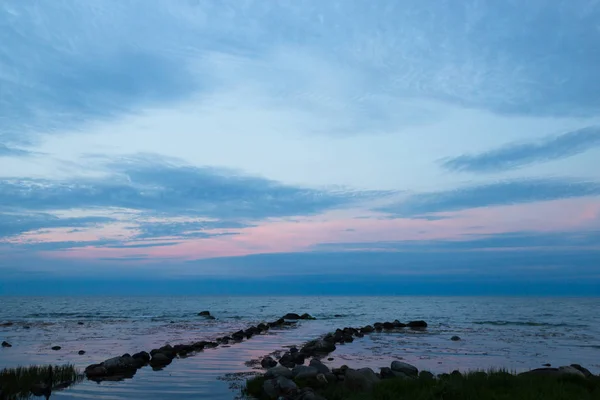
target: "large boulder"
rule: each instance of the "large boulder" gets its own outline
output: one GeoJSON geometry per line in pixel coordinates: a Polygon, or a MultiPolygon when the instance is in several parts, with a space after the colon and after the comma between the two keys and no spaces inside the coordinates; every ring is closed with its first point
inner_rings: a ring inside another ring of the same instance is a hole
{"type": "Polygon", "coordinates": [[[388,367],[382,367],[380,371],[380,375],[382,379],[401,378],[408,378],[410,377],[402,372],[396,371],[394,371],[388,367]]]}
{"type": "Polygon", "coordinates": [[[408,376],[418,376],[418,368],[410,364],[399,361],[392,361],[390,369],[393,371],[399,372],[403,373],[408,376]]]}
{"type": "Polygon", "coordinates": [[[106,368],[100,364],[94,364],[89,366],[85,369],[85,373],[88,378],[98,378],[106,376],[108,372],[106,368]]]}
{"type": "Polygon", "coordinates": [[[133,357],[126,355],[128,356],[114,357],[106,360],[101,364],[107,370],[109,375],[116,374],[125,371],[133,369],[137,369],[139,365],[139,361],[136,361],[133,357]]]}
{"type": "Polygon", "coordinates": [[[318,372],[323,374],[327,374],[331,372],[329,368],[319,360],[317,359],[311,359],[309,366],[312,367],[316,368],[318,372]]]}
{"type": "Polygon", "coordinates": [[[296,320],[301,319],[301,316],[299,314],[293,313],[288,313],[281,318],[291,320],[296,320]]]}
{"type": "Polygon", "coordinates": [[[300,316],[300,319],[307,320],[316,320],[316,318],[307,313],[305,313],[300,316]]]}
{"type": "Polygon", "coordinates": [[[269,379],[264,381],[263,386],[263,391],[266,397],[270,399],[277,399],[279,396],[279,390],[276,384],[276,380],[274,379],[269,379]]]}
{"type": "Polygon", "coordinates": [[[280,376],[276,378],[276,385],[279,390],[280,393],[286,395],[294,394],[298,389],[298,387],[295,382],[290,379],[283,376],[280,376]]]}
{"type": "Polygon", "coordinates": [[[293,368],[296,364],[293,357],[290,353],[285,353],[279,360],[279,364],[280,364],[285,367],[289,368],[293,368]]]}
{"type": "Polygon", "coordinates": [[[569,366],[581,372],[587,378],[588,378],[594,375],[587,369],[578,364],[572,364],[569,366]]]}
{"type": "Polygon", "coordinates": [[[358,370],[348,369],[345,372],[345,378],[344,383],[350,390],[363,391],[370,391],[373,387],[380,379],[371,368],[363,368],[358,370]]]}
{"type": "Polygon", "coordinates": [[[292,370],[288,368],[281,366],[277,366],[267,370],[265,374],[265,378],[275,378],[281,376],[288,378],[292,378],[292,370]]]}
{"type": "Polygon", "coordinates": [[[142,351],[132,355],[132,358],[136,359],[141,360],[145,363],[149,362],[151,358],[149,353],[145,352],[146,351],[142,351]]]}
{"type": "Polygon", "coordinates": [[[360,329],[361,332],[364,333],[371,333],[375,331],[375,328],[373,326],[369,325],[366,326],[360,329]]]}
{"type": "Polygon", "coordinates": [[[572,366],[562,366],[558,368],[560,374],[563,375],[575,376],[579,376],[583,378],[587,378],[583,372],[576,368],[572,366]]]}
{"type": "Polygon", "coordinates": [[[297,366],[292,369],[292,376],[296,379],[311,379],[316,378],[316,377],[319,373],[319,371],[315,367],[300,365],[301,366],[297,366]]]}

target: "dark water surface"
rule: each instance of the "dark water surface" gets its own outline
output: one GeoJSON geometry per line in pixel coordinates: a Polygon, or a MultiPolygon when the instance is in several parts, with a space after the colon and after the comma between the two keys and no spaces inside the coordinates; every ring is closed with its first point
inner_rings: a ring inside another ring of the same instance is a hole
{"type": "Polygon", "coordinates": [[[213,339],[265,321],[273,321],[288,312],[311,313],[317,321],[300,321],[297,327],[276,330],[227,347],[206,350],[188,358],[176,359],[161,372],[147,367],[140,369],[132,379],[119,382],[84,382],[52,395],[53,399],[93,398],[98,399],[233,399],[238,392],[230,386],[243,383],[243,378],[229,374],[255,371],[246,362],[291,345],[297,345],[333,330],[347,326],[358,327],[376,322],[423,319],[430,324],[426,332],[376,333],[337,347],[328,366],[385,367],[394,359],[400,359],[436,373],[479,368],[503,367],[519,371],[539,367],[543,364],[561,365],[579,363],[600,374],[600,298],[396,297],[80,297],[62,298],[0,297],[0,324],[12,322],[12,326],[0,326],[0,341],[7,340],[13,347],[0,350],[0,368],[43,363],[72,363],[82,368],[110,357],[159,347],[167,343],[174,344],[213,339]],[[202,310],[210,310],[218,319],[210,321],[196,315],[202,310]],[[463,340],[455,342],[449,339],[456,334],[463,340]],[[63,348],[58,351],[50,350],[55,344],[63,348]],[[86,350],[86,355],[77,355],[78,350],[86,350]]]}

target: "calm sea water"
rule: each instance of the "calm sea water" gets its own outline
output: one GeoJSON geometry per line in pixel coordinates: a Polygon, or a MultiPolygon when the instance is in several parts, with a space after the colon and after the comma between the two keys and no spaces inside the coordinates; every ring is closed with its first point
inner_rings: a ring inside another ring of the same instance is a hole
{"type": "Polygon", "coordinates": [[[65,391],[53,394],[53,399],[199,399],[233,399],[238,393],[232,386],[242,382],[238,376],[229,374],[254,371],[245,363],[290,345],[298,345],[336,328],[355,327],[383,321],[424,319],[430,324],[426,332],[376,333],[337,348],[327,365],[377,368],[388,365],[393,359],[400,359],[436,373],[482,368],[501,367],[522,371],[549,363],[556,366],[574,363],[582,364],[595,373],[600,372],[600,298],[505,298],[483,297],[108,297],[36,298],[0,297],[0,323],[13,322],[12,326],[0,327],[0,339],[10,342],[14,347],[0,350],[0,368],[43,363],[72,363],[82,368],[110,357],[150,349],[164,345],[212,339],[261,322],[274,320],[288,312],[309,313],[318,318],[314,321],[302,321],[294,328],[273,331],[232,346],[206,350],[191,357],[176,360],[161,372],[144,367],[130,381],[97,383],[85,381],[65,391]],[[196,315],[203,310],[209,310],[218,318],[210,322],[196,315]],[[449,339],[456,334],[463,340],[455,342],[449,339]],[[58,351],[50,350],[55,344],[63,348],[58,351]],[[80,349],[87,352],[82,356],[77,354],[80,349]]]}

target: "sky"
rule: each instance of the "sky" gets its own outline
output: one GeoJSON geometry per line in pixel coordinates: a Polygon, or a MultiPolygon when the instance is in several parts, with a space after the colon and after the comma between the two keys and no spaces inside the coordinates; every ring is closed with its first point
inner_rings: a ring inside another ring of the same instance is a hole
{"type": "Polygon", "coordinates": [[[0,294],[179,294],[523,294],[600,295],[600,2],[596,0],[517,1],[301,0],[65,0],[46,2],[3,0],[0,9],[0,294]]]}

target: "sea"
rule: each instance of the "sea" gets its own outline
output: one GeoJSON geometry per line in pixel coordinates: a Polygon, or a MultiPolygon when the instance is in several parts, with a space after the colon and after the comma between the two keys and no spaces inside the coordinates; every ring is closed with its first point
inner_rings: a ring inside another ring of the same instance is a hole
{"type": "Polygon", "coordinates": [[[425,320],[429,327],[423,331],[407,329],[370,334],[338,347],[324,362],[329,366],[370,367],[377,371],[397,359],[435,373],[497,368],[503,368],[518,372],[549,365],[558,366],[579,363],[596,374],[600,373],[600,298],[503,297],[200,297],[0,297],[0,341],[11,342],[12,348],[0,348],[0,368],[44,364],[73,364],[83,370],[86,366],[119,355],[157,348],[168,343],[173,345],[217,338],[265,321],[274,321],[288,312],[312,314],[317,320],[302,320],[295,325],[273,330],[238,343],[205,350],[189,357],[176,359],[163,370],[155,371],[148,367],[141,368],[130,380],[96,382],[85,380],[63,391],[52,393],[53,399],[239,399],[241,386],[250,375],[260,371],[255,361],[264,356],[316,338],[337,328],[358,327],[377,322],[425,320]],[[216,317],[212,321],[197,315],[205,309],[216,317]],[[459,336],[461,340],[453,341],[451,336],[459,336]],[[52,346],[61,346],[59,351],[52,350],[52,346]]]}

